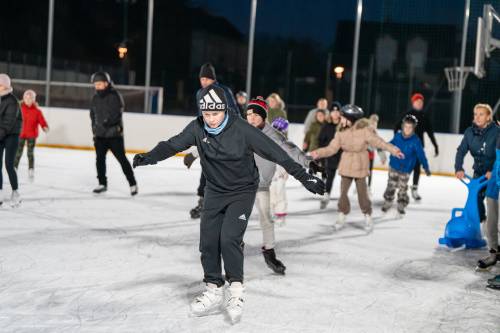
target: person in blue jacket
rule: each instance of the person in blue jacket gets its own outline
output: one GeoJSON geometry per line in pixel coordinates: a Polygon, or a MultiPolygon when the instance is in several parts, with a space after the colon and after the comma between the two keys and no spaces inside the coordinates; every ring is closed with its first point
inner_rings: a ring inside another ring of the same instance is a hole
{"type": "Polygon", "coordinates": [[[401,131],[397,132],[390,143],[398,147],[404,155],[404,159],[398,159],[391,156],[389,166],[389,175],[387,187],[384,194],[385,201],[382,208],[382,212],[386,212],[391,208],[395,195],[396,190],[398,190],[397,207],[398,214],[404,215],[406,206],[409,204],[409,197],[407,192],[409,177],[414,168],[417,161],[422,165],[427,176],[431,175],[427,159],[423,147],[422,143],[418,136],[414,133],[418,123],[417,119],[414,115],[408,114],[403,118],[401,131]]]}
{"type": "Polygon", "coordinates": [[[497,134],[496,153],[496,159],[491,176],[486,189],[486,196],[487,216],[486,225],[484,229],[488,243],[489,251],[489,255],[483,258],[478,261],[477,268],[479,270],[485,270],[495,265],[500,258],[500,252],[498,232],[499,230],[499,201],[498,203],[500,179],[498,174],[500,162],[500,139],[497,134]]]}
{"type": "MultiPolygon", "coordinates": [[[[457,178],[461,179],[465,177],[463,166],[464,157],[469,152],[472,156],[474,161],[473,166],[473,178],[477,178],[483,175],[490,179],[493,167],[496,157],[495,153],[498,130],[497,126],[493,121],[493,113],[491,107],[487,104],[477,104],[474,108],[474,117],[472,126],[466,129],[462,140],[457,149],[455,160],[455,173],[457,178]]],[[[483,222],[486,220],[486,214],[484,202],[486,188],[478,195],[478,204],[480,217],[480,221],[483,222]]]]}

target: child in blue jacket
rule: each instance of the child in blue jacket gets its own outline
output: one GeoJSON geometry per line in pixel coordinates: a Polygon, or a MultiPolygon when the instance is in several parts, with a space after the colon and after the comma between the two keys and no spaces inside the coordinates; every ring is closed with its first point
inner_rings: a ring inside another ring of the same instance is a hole
{"type": "Polygon", "coordinates": [[[386,212],[391,208],[395,195],[396,190],[398,190],[397,209],[399,214],[405,215],[405,208],[409,202],[409,198],[407,193],[409,177],[415,166],[417,159],[423,167],[427,176],[430,176],[430,172],[428,162],[424,152],[421,140],[415,135],[415,131],[418,121],[415,116],[408,114],[403,118],[401,131],[397,132],[390,143],[398,147],[404,155],[404,159],[396,159],[391,156],[389,166],[389,175],[387,187],[384,194],[385,201],[382,208],[382,212],[386,212]]]}

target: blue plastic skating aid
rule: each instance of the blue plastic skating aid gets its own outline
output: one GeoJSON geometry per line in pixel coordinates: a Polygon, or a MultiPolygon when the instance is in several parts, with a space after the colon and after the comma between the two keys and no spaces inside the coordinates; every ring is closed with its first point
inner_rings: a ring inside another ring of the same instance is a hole
{"type": "Polygon", "coordinates": [[[470,181],[466,183],[463,179],[459,179],[468,187],[468,197],[464,208],[453,208],[451,214],[451,218],[446,226],[444,237],[439,239],[439,244],[445,245],[452,248],[460,247],[465,245],[466,248],[479,248],[484,247],[486,243],[481,234],[480,225],[480,221],[478,205],[478,199],[479,192],[488,184],[488,179],[484,176],[474,179],[467,175],[465,176],[470,181]],[[459,216],[456,216],[459,212],[463,213],[459,216]]]}

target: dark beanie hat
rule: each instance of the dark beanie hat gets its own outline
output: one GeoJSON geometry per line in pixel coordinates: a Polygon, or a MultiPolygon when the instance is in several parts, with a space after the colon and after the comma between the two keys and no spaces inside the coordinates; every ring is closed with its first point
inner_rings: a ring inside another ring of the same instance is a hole
{"type": "Polygon", "coordinates": [[[268,105],[266,101],[262,96],[258,96],[257,98],[253,99],[248,103],[247,110],[247,114],[251,113],[255,113],[259,115],[264,119],[262,120],[266,120],[268,111],[268,105]]]}
{"type": "Polygon", "coordinates": [[[202,89],[200,94],[201,98],[199,101],[199,108],[201,112],[208,111],[227,111],[227,100],[223,89],[216,85],[212,84],[202,89]]]}
{"type": "Polygon", "coordinates": [[[209,63],[205,63],[207,64],[202,65],[200,69],[199,78],[205,77],[213,80],[216,80],[216,76],[215,69],[213,65],[209,63]]]}

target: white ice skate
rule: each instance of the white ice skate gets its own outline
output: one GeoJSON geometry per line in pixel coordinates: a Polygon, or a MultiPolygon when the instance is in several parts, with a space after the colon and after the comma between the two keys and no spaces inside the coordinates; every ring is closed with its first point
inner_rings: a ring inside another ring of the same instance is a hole
{"type": "Polygon", "coordinates": [[[138,194],[138,186],[136,185],[132,185],[134,186],[130,186],[130,190],[131,196],[134,196],[138,194]]]}
{"type": "Polygon", "coordinates": [[[346,219],[346,215],[340,212],[339,211],[336,222],[334,226],[334,230],[337,231],[341,230],[344,227],[346,219]]]}
{"type": "Polygon", "coordinates": [[[16,190],[14,190],[13,192],[12,190],[11,201],[10,203],[13,208],[14,206],[14,208],[19,206],[21,202],[21,200],[19,192],[16,190]]]}
{"type": "Polygon", "coordinates": [[[411,193],[412,197],[415,201],[420,201],[422,199],[418,192],[418,185],[413,185],[411,189],[411,193]]]}
{"type": "Polygon", "coordinates": [[[241,282],[233,282],[228,289],[229,293],[229,297],[227,301],[226,307],[226,311],[232,324],[234,324],[240,321],[242,316],[243,305],[244,299],[243,301],[244,288],[241,282]]]}
{"type": "Polygon", "coordinates": [[[190,306],[191,312],[191,316],[196,316],[196,317],[209,315],[219,313],[224,302],[224,287],[218,287],[214,284],[207,283],[206,290],[193,301],[190,306]]]}
{"type": "Polygon", "coordinates": [[[320,205],[320,209],[325,209],[327,206],[330,200],[330,193],[327,192],[326,191],[321,199],[320,205]]]}
{"type": "Polygon", "coordinates": [[[366,214],[365,217],[365,224],[364,229],[367,233],[371,233],[372,232],[374,227],[373,222],[371,215],[366,214]]]}
{"type": "Polygon", "coordinates": [[[29,181],[32,182],[34,181],[34,169],[32,168],[31,167],[28,171],[29,181]]]}

